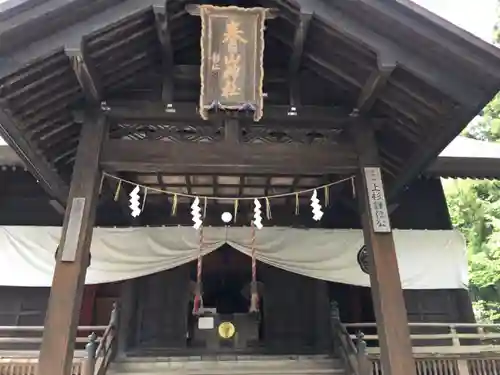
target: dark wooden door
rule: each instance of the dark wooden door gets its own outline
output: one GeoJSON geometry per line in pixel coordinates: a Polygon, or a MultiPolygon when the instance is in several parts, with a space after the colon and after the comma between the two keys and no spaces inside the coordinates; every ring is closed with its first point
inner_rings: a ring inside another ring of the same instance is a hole
{"type": "Polygon", "coordinates": [[[137,295],[137,309],[136,346],[140,348],[182,348],[186,346],[187,321],[189,297],[189,267],[186,265],[170,270],[144,277],[138,280],[137,295]]]}
{"type": "Polygon", "coordinates": [[[324,282],[265,265],[262,269],[262,277],[264,284],[264,325],[265,345],[272,350],[281,351],[287,353],[298,353],[325,349],[329,342],[328,295],[326,286],[324,282]]]}

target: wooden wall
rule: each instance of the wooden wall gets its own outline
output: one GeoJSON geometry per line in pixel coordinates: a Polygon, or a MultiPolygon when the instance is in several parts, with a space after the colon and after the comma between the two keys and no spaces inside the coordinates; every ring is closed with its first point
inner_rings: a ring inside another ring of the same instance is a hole
{"type": "Polygon", "coordinates": [[[135,295],[132,301],[134,312],[131,317],[129,334],[133,336],[132,346],[144,348],[184,348],[186,344],[187,323],[189,298],[189,263],[174,269],[139,278],[131,285],[135,290],[135,295]]]}
{"type": "Polygon", "coordinates": [[[32,326],[43,325],[50,289],[46,288],[8,287],[0,287],[0,326],[6,326],[21,325],[32,326]]]}
{"type": "Polygon", "coordinates": [[[399,207],[395,210],[391,216],[391,221],[394,228],[402,229],[433,230],[443,230],[452,229],[452,226],[444,194],[440,179],[436,178],[423,178],[414,182],[400,197],[398,201],[399,207]]]}
{"type": "MultiPolygon", "coordinates": [[[[46,287],[8,287],[4,286],[0,288],[0,326],[42,326],[44,322],[48,299],[50,292],[50,288],[46,287]]],[[[96,286],[91,285],[85,287],[81,312],[80,317],[80,325],[107,325],[109,321],[113,303],[120,298],[120,283],[113,283],[96,286]]]]}

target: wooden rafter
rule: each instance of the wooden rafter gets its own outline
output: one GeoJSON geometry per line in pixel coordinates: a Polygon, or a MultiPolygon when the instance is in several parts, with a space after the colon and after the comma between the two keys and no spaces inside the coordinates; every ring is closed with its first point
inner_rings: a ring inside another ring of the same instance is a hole
{"type": "Polygon", "coordinates": [[[103,94],[103,89],[101,84],[101,80],[97,72],[97,70],[89,55],[85,40],[86,39],[82,39],[79,49],[66,49],[65,52],[69,58],[74,72],[87,101],[94,104],[101,102],[103,94]]]}
{"type": "Polygon", "coordinates": [[[380,94],[386,86],[389,79],[397,64],[395,60],[384,60],[385,56],[379,56],[377,69],[373,71],[364,85],[359,96],[355,110],[359,113],[367,113],[373,106],[380,94]]]}
{"type": "MultiPolygon", "coordinates": [[[[356,0],[364,5],[366,8],[383,15],[389,19],[389,22],[399,22],[404,24],[422,37],[428,42],[436,45],[445,46],[447,52],[462,59],[463,67],[466,63],[473,69],[480,69],[479,74],[488,74],[492,78],[500,79],[500,75],[499,71],[490,65],[482,62],[477,53],[464,53],[463,48],[464,43],[451,43],[446,38],[443,30],[453,34],[459,34],[461,38],[465,39],[470,43],[479,49],[486,49],[494,55],[500,57],[500,53],[492,45],[470,35],[460,28],[428,11],[418,5],[406,0],[397,0],[397,6],[407,8],[403,12],[395,10],[398,8],[392,6],[385,1],[375,0],[356,0]],[[423,25],[415,19],[413,12],[417,13],[431,21],[423,25]],[[440,28],[429,26],[431,22],[438,24],[440,28]]],[[[430,50],[433,50],[431,46],[430,50]]]]}
{"type": "Polygon", "coordinates": [[[173,69],[174,65],[173,50],[169,27],[169,19],[167,9],[168,0],[165,0],[165,4],[161,6],[155,5],[153,8],[155,16],[155,23],[158,39],[161,45],[162,67],[162,74],[163,78],[162,87],[162,101],[165,103],[172,103],[173,99],[174,82],[173,77],[173,69]]]}
{"type": "Polygon", "coordinates": [[[61,204],[65,206],[69,191],[69,187],[62,179],[55,169],[36,150],[23,132],[19,129],[14,120],[7,110],[0,106],[0,134],[16,152],[23,162],[26,167],[42,185],[44,189],[48,194],[56,199],[61,204]]]}
{"type": "MultiPolygon", "coordinates": [[[[291,184],[273,184],[269,187],[279,189],[287,189],[290,194],[298,190],[312,188],[316,186],[316,184],[312,185],[303,185],[297,184],[294,186],[291,184]]],[[[163,187],[157,183],[155,184],[143,184],[148,186],[158,188],[164,190],[168,190],[168,188],[178,188],[187,187],[186,182],[178,182],[174,183],[169,183],[167,188],[163,183],[163,187]]],[[[193,184],[193,176],[189,174],[183,177],[190,177],[190,185],[191,189],[202,188],[213,188],[213,182],[208,182],[200,184],[193,184]]],[[[247,183],[242,185],[242,189],[249,188],[265,188],[267,182],[265,182],[260,184],[256,183],[247,183]]],[[[239,182],[236,184],[222,183],[218,183],[218,187],[223,188],[239,188],[240,185],[239,182]]],[[[257,176],[263,178],[267,181],[273,178],[273,176],[269,175],[263,176],[257,176]]],[[[325,178],[324,183],[332,182],[334,178],[326,179],[325,178]]],[[[246,176],[233,176],[238,179],[246,176]]],[[[296,177],[296,180],[299,181],[301,177],[296,177]]],[[[243,192],[237,196],[244,196],[243,192]]],[[[280,175],[276,177],[284,178],[280,175]]],[[[148,176],[153,176],[151,175],[145,174],[148,176]]],[[[224,175],[223,177],[229,177],[224,175]]],[[[254,174],[252,177],[256,177],[254,174]]]]}
{"type": "Polygon", "coordinates": [[[428,84],[436,88],[450,97],[461,103],[475,103],[484,98],[484,92],[478,88],[474,87],[459,79],[460,78],[441,68],[428,59],[407,46],[402,46],[379,34],[360,21],[355,19],[353,16],[321,0],[296,0],[296,3],[301,7],[314,9],[316,16],[326,22],[331,27],[336,29],[347,37],[372,48],[380,55],[387,55],[394,56],[401,65],[428,84]]]}
{"type": "MultiPolygon", "coordinates": [[[[289,193],[292,193],[298,190],[298,185],[300,180],[300,176],[294,176],[293,179],[292,184],[288,187],[289,189],[289,193]]],[[[292,196],[288,196],[286,199],[286,204],[289,204],[296,198],[292,196]]]]}
{"type": "MultiPolygon", "coordinates": [[[[219,189],[218,177],[217,175],[213,175],[212,177],[213,187],[214,196],[220,196],[219,189]]],[[[216,200],[215,199],[214,204],[218,205],[219,203],[220,202],[216,200]]]]}
{"type": "MultiPolygon", "coordinates": [[[[78,49],[82,38],[115,22],[143,11],[149,7],[163,4],[165,0],[127,0],[118,2],[114,0],[105,0],[95,3],[91,2],[81,9],[73,8],[73,12],[82,12],[71,17],[78,22],[80,15],[87,18],[78,23],[78,27],[68,27],[63,31],[39,40],[40,36],[25,31],[32,28],[45,29],[47,22],[47,13],[43,6],[33,12],[33,17],[30,22],[18,27],[19,31],[14,37],[24,40],[9,48],[10,42],[5,47],[10,54],[7,63],[0,65],[0,77],[16,71],[33,60],[44,55],[49,51],[57,50],[63,46],[70,49],[78,49]],[[16,47],[29,44],[30,41],[32,48],[25,50],[16,47]]],[[[67,19],[69,6],[57,8],[62,16],[58,19],[61,26],[67,19]]],[[[4,38],[7,42],[9,35],[13,33],[9,30],[3,30],[0,26],[0,43],[4,49],[4,38]]],[[[51,31],[58,28],[53,25],[51,31]]],[[[73,2],[84,3],[76,0],[73,2]]],[[[20,18],[24,17],[21,13],[20,18]]]]}
{"type": "Polygon", "coordinates": [[[186,175],[185,178],[185,183],[186,189],[188,194],[192,194],[192,188],[191,177],[190,175],[186,175]]]}
{"type": "Polygon", "coordinates": [[[288,67],[288,77],[290,88],[290,105],[295,106],[300,105],[300,67],[304,48],[310,23],[312,19],[312,13],[300,13],[300,20],[295,32],[292,55],[291,56],[288,67]]]}
{"type": "Polygon", "coordinates": [[[156,172],[157,180],[158,184],[161,190],[165,190],[167,189],[163,181],[163,179],[162,174],[158,172],[157,174],[156,172]]]}
{"type": "Polygon", "coordinates": [[[349,173],[354,172],[357,154],[348,145],[316,145],[312,146],[295,144],[229,144],[225,142],[189,144],[183,143],[166,143],[162,141],[146,141],[108,140],[105,145],[101,162],[103,168],[121,171],[150,172],[161,172],[183,174],[227,174],[281,174],[290,173],[310,175],[328,173],[349,173]]]}

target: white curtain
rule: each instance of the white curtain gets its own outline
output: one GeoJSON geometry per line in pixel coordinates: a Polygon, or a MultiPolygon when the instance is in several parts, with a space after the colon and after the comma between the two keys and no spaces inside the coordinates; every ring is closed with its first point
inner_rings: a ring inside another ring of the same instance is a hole
{"type": "MultiPolygon", "coordinates": [[[[198,233],[190,227],[164,227],[142,228],[95,228],[91,248],[92,259],[86,280],[87,284],[105,283],[134,278],[173,268],[196,259],[199,241],[198,233]]],[[[293,272],[318,279],[360,286],[369,286],[369,277],[360,268],[357,258],[358,253],[364,242],[361,230],[298,229],[271,227],[257,231],[256,241],[257,257],[259,261],[293,272]]],[[[395,230],[394,235],[402,284],[404,289],[442,289],[467,288],[467,264],[464,238],[456,231],[441,231],[395,230]]],[[[0,228],[0,285],[19,286],[50,286],[55,263],[54,254],[59,242],[61,227],[4,226],[0,228]]],[[[250,256],[251,229],[242,227],[222,228],[204,228],[204,253],[208,254],[226,243],[250,256]]]]}

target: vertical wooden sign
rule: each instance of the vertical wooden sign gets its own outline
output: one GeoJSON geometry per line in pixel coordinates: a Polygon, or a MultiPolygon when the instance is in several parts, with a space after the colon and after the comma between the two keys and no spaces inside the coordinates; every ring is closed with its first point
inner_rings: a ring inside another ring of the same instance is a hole
{"type": "Polygon", "coordinates": [[[201,40],[201,79],[200,112],[201,117],[206,119],[208,110],[216,105],[220,108],[230,110],[237,110],[250,109],[254,111],[254,121],[260,120],[263,114],[263,82],[264,72],[263,63],[265,22],[267,9],[263,8],[242,8],[234,6],[220,7],[209,5],[200,5],[200,13],[202,25],[201,40]]]}
{"type": "Polygon", "coordinates": [[[373,228],[375,233],[391,233],[391,228],[390,221],[385,197],[380,168],[376,167],[365,167],[364,172],[368,194],[368,200],[373,228]]]}

